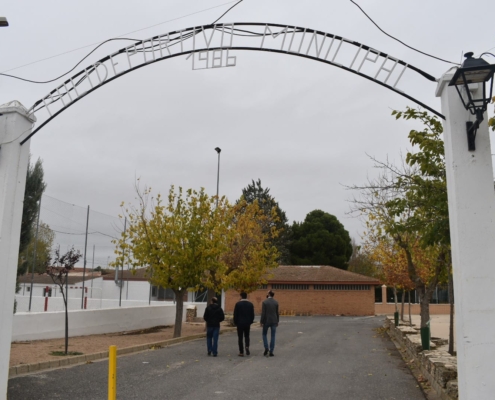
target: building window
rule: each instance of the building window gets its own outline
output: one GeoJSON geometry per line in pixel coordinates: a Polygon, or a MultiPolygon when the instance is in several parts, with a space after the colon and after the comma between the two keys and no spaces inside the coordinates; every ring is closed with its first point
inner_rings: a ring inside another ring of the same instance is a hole
{"type": "Polygon", "coordinates": [[[314,285],[314,290],[322,290],[343,291],[363,291],[370,290],[370,285],[348,284],[317,284],[319,285],[314,285]]]}
{"type": "Polygon", "coordinates": [[[262,284],[264,285],[261,285],[257,288],[263,290],[264,290],[268,289],[268,285],[266,284],[262,284]]]}
{"type": "Polygon", "coordinates": [[[303,284],[272,284],[272,289],[277,290],[309,290],[309,285],[303,284]]]}

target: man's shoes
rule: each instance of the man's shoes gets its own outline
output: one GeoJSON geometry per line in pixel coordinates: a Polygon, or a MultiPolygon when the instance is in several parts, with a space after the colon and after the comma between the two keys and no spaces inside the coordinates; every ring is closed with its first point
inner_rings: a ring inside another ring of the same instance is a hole
{"type": "Polygon", "coordinates": [[[273,352],[270,352],[269,355],[271,357],[273,357],[274,356],[273,352]]]}
{"type": "Polygon", "coordinates": [[[269,351],[268,349],[265,349],[264,354],[262,355],[266,356],[267,356],[267,355],[269,351]]]}
{"type": "Polygon", "coordinates": [[[248,347],[246,347],[245,351],[246,349],[246,355],[250,356],[248,355],[250,355],[250,351],[248,347]]]}
{"type": "Polygon", "coordinates": [[[213,357],[217,357],[217,354],[213,354],[213,357]]]}
{"type": "Polygon", "coordinates": [[[240,357],[244,357],[244,354],[243,353],[239,353],[238,356],[240,357]]]}
{"type": "Polygon", "coordinates": [[[210,356],[211,356],[211,351],[208,351],[207,355],[210,356]]]}

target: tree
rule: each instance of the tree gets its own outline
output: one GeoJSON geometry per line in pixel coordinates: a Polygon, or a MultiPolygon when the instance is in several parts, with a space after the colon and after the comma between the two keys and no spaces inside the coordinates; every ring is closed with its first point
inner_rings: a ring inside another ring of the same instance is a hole
{"type": "Polygon", "coordinates": [[[211,270],[218,270],[222,253],[226,251],[225,243],[222,239],[226,233],[226,226],[222,223],[227,220],[223,215],[227,210],[225,198],[219,199],[218,207],[215,207],[216,198],[208,196],[203,189],[197,191],[190,189],[185,192],[180,187],[177,193],[172,185],[168,195],[168,200],[165,205],[160,194],[154,199],[151,195],[151,189],[145,188],[142,193],[136,186],[139,204],[137,208],[131,206],[124,210],[128,223],[128,229],[115,243],[117,256],[114,266],[118,266],[128,262],[134,267],[147,266],[149,279],[152,284],[172,289],[176,298],[176,312],[174,337],[180,337],[182,324],[183,298],[187,291],[197,289],[211,270]]]}
{"type": "Polygon", "coordinates": [[[227,251],[221,255],[223,269],[222,274],[224,278],[222,289],[233,288],[239,291],[250,292],[257,289],[261,284],[266,283],[265,276],[270,270],[279,266],[277,261],[279,254],[277,248],[273,245],[271,239],[276,238],[278,234],[276,209],[272,207],[271,214],[267,216],[265,211],[261,209],[257,200],[250,204],[243,199],[231,208],[228,217],[231,223],[230,229],[225,237],[227,241],[227,251]]]}
{"type": "Polygon", "coordinates": [[[379,272],[375,263],[371,257],[369,250],[364,246],[358,245],[352,237],[351,242],[353,249],[352,255],[348,263],[348,271],[371,277],[379,277],[379,272]]]}
{"type": "Polygon", "coordinates": [[[292,229],[293,239],[290,247],[291,261],[292,265],[328,265],[343,269],[348,269],[348,263],[353,251],[351,240],[348,232],[335,216],[320,210],[314,210],[307,214],[303,223],[294,222],[292,229]]]}
{"type": "Polygon", "coordinates": [[[361,191],[364,199],[355,201],[355,210],[367,216],[369,222],[375,225],[381,234],[388,235],[403,251],[406,258],[408,274],[420,296],[421,327],[425,328],[429,319],[429,304],[432,293],[439,281],[451,267],[450,256],[450,239],[443,140],[441,138],[443,128],[436,116],[431,116],[426,112],[408,108],[405,112],[393,111],[396,119],[400,118],[417,120],[423,123],[423,130],[411,130],[409,134],[410,143],[420,149],[415,152],[409,151],[406,156],[405,163],[399,168],[386,162],[375,161],[378,167],[384,171],[376,181],[369,181],[367,185],[353,188],[361,191]]]}
{"type": "MultiPolygon", "coordinates": [[[[387,163],[379,163],[376,165],[384,170],[377,179],[369,181],[366,185],[352,188],[360,190],[361,196],[359,200],[354,200],[354,210],[366,216],[367,220],[368,234],[375,243],[385,240],[392,239],[395,247],[401,248],[401,254],[407,266],[407,273],[419,295],[421,315],[421,327],[424,328],[429,320],[429,304],[431,296],[439,280],[442,269],[446,266],[442,261],[418,264],[416,252],[422,249],[431,249],[430,254],[434,253],[438,246],[433,243],[429,244],[420,233],[427,232],[427,225],[432,223],[432,221],[421,223],[420,214],[425,215],[418,201],[412,193],[412,188],[404,182],[413,181],[418,169],[403,165],[401,169],[387,163]],[[424,265],[428,265],[429,271],[423,271],[424,265]],[[373,239],[373,235],[379,239],[373,239]]],[[[390,263],[390,268],[402,269],[398,263],[390,263]]],[[[387,284],[394,284],[393,280],[387,284]]]]}
{"type": "Polygon", "coordinates": [[[278,203],[270,193],[270,189],[268,188],[264,189],[261,184],[261,180],[259,178],[255,183],[254,179],[246,188],[242,189],[242,196],[238,203],[243,199],[249,204],[253,204],[255,200],[257,200],[260,208],[271,221],[269,224],[264,223],[264,233],[270,234],[272,227],[275,227],[278,234],[276,237],[270,237],[271,243],[277,248],[279,255],[278,260],[279,264],[285,264],[289,262],[290,258],[290,252],[291,228],[288,223],[288,219],[285,212],[280,208],[278,203]],[[271,211],[275,209],[275,213],[271,211]]]}
{"type": "Polygon", "coordinates": [[[34,272],[41,274],[45,272],[51,260],[51,250],[55,236],[55,234],[46,223],[40,222],[37,237],[36,235],[32,236],[29,244],[19,256],[19,265],[22,266],[22,269],[28,271],[34,260],[35,252],[36,247],[36,261],[34,267],[34,272]]]}
{"type": "Polygon", "coordinates": [[[82,256],[80,252],[73,247],[61,256],[60,254],[60,249],[56,249],[53,265],[46,268],[46,272],[52,279],[54,283],[58,285],[63,298],[65,309],[65,354],[68,355],[68,307],[67,298],[68,294],[66,290],[68,282],[68,275],[82,256]]]}
{"type": "MultiPolygon", "coordinates": [[[[39,202],[43,193],[46,188],[46,184],[44,181],[44,173],[41,159],[38,159],[34,165],[29,162],[26,179],[26,185],[23,206],[23,211],[21,227],[19,254],[23,253],[31,241],[36,227],[36,221],[39,209],[39,202]]],[[[25,274],[27,269],[27,264],[19,261],[17,275],[19,276],[25,274]]]]}
{"type": "MultiPolygon", "coordinates": [[[[366,233],[366,238],[365,247],[370,255],[370,259],[379,266],[379,274],[381,282],[388,286],[393,288],[394,298],[396,309],[398,311],[397,289],[403,290],[401,317],[404,322],[404,306],[405,292],[412,290],[414,286],[409,277],[405,254],[390,236],[378,234],[381,230],[376,230],[372,224],[368,224],[368,230],[366,233]]],[[[384,304],[387,299],[383,299],[384,304]]],[[[409,306],[409,315],[411,314],[409,306]]]]}

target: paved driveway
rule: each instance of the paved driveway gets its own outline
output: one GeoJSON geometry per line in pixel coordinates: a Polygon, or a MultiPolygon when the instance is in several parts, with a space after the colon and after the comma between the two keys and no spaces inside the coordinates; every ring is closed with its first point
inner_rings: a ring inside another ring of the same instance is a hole
{"type": "MultiPolygon", "coordinates": [[[[218,358],[206,356],[205,340],[197,340],[161,349],[118,358],[117,399],[268,399],[272,400],[283,399],[402,399],[415,400],[424,399],[424,395],[388,337],[382,337],[374,330],[383,324],[383,317],[283,317],[278,329],[275,357],[263,357],[263,348],[260,328],[252,329],[251,357],[237,357],[237,333],[227,333],[220,336],[218,358]]],[[[8,400],[49,399],[107,399],[107,361],[14,378],[9,381],[8,400]]]]}

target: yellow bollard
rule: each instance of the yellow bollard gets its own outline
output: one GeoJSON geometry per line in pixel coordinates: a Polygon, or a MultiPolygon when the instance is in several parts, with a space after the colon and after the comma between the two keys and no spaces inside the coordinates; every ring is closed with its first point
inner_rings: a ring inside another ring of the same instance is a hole
{"type": "Polygon", "coordinates": [[[108,400],[116,400],[116,384],[117,378],[116,374],[117,360],[117,346],[113,345],[109,347],[109,364],[108,387],[108,400]]]}

